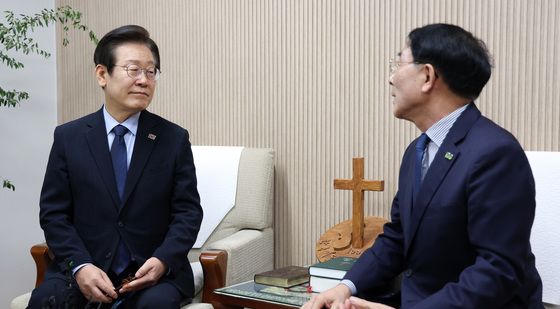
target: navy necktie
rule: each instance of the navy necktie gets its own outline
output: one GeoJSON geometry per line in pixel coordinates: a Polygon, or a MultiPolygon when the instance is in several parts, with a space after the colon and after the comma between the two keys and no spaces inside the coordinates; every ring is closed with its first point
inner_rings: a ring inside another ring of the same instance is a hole
{"type": "Polygon", "coordinates": [[[416,155],[415,166],[415,181],[413,189],[414,191],[414,197],[416,197],[419,191],[420,186],[422,181],[422,163],[424,154],[426,147],[430,141],[429,137],[423,132],[418,139],[415,146],[416,155]]]}
{"type": "MultiPolygon", "coordinates": [[[[127,128],[121,125],[117,125],[113,129],[115,136],[111,148],[111,154],[119,198],[122,204],[127,175],[127,153],[126,144],[123,136],[128,132],[127,128]]],[[[130,261],[130,254],[123,241],[120,239],[117,253],[112,263],[111,269],[118,275],[127,267],[130,261]]]]}
{"type": "Polygon", "coordinates": [[[126,144],[124,140],[124,135],[128,132],[127,128],[121,125],[118,125],[113,128],[113,130],[115,137],[112,144],[111,150],[111,154],[115,176],[119,197],[122,201],[127,174],[127,153],[126,144]]]}

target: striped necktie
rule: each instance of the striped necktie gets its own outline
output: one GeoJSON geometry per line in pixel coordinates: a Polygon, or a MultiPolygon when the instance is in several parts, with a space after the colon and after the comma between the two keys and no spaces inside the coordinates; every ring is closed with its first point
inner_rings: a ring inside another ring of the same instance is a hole
{"type": "Polygon", "coordinates": [[[414,173],[415,180],[413,189],[414,193],[414,198],[416,198],[420,188],[422,180],[422,163],[426,147],[430,141],[429,137],[423,132],[418,139],[415,145],[416,156],[415,157],[415,175],[414,173]]]}

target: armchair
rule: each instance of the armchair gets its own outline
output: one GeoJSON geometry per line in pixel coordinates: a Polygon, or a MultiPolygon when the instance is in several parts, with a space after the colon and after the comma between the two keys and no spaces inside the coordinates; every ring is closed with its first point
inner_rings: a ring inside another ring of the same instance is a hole
{"type": "MultiPolygon", "coordinates": [[[[184,309],[223,308],[213,297],[213,289],[244,281],[251,280],[254,274],[272,269],[274,245],[273,228],[274,168],[274,153],[273,149],[244,148],[241,154],[237,182],[237,191],[235,205],[212,233],[200,249],[193,249],[188,253],[188,258],[194,269],[196,295],[192,303],[181,307],[184,309]]],[[[31,253],[36,263],[37,271],[36,286],[42,283],[47,266],[52,260],[52,255],[45,244],[41,244],[31,247],[31,253]]],[[[15,298],[10,305],[12,309],[26,308],[31,293],[28,293],[15,298]]],[[[216,146],[216,152],[222,147],[216,146]]]]}

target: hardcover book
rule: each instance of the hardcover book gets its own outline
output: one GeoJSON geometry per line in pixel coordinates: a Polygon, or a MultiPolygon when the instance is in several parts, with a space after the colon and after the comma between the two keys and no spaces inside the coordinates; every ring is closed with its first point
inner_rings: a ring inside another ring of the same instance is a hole
{"type": "Polygon", "coordinates": [[[307,267],[293,266],[289,266],[257,274],[254,277],[254,283],[269,285],[286,288],[305,283],[309,281],[309,276],[307,267]]]}
{"type": "Polygon", "coordinates": [[[325,278],[321,277],[311,276],[310,279],[310,285],[313,292],[320,293],[325,291],[338,285],[341,281],[340,279],[325,278]]]}
{"type": "Polygon", "coordinates": [[[337,279],[341,280],[349,269],[351,268],[357,259],[349,257],[337,257],[325,262],[318,263],[313,265],[309,267],[309,274],[312,276],[322,277],[324,278],[337,279]]]}

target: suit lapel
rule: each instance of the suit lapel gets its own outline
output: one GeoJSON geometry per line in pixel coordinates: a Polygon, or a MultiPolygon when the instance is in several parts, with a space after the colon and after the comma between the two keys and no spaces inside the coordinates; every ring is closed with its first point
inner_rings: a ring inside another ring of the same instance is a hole
{"type": "Polygon", "coordinates": [[[414,201],[410,218],[410,227],[408,230],[408,240],[405,251],[407,251],[414,238],[420,223],[434,195],[441,185],[449,171],[457,160],[460,160],[460,150],[458,146],[475,123],[480,117],[480,112],[472,102],[456,121],[449,132],[435,156],[430,166],[422,183],[418,196],[414,201]]]}
{"type": "Polygon", "coordinates": [[[125,205],[130,195],[137,183],[156,143],[161,128],[157,126],[158,123],[156,118],[152,114],[147,111],[142,111],[140,118],[132,156],[128,171],[123,200],[123,205],[125,205]]]}
{"type": "MultiPolygon", "coordinates": [[[[402,196],[403,202],[401,208],[401,219],[403,223],[402,228],[405,235],[410,235],[410,231],[411,227],[409,223],[412,214],[413,196],[413,181],[402,181],[401,184],[405,188],[399,188],[399,192],[402,192],[402,196]]],[[[405,169],[407,171],[403,175],[404,179],[410,180],[414,180],[414,159],[415,161],[414,151],[412,150],[409,155],[408,153],[403,156],[403,164],[407,163],[408,165],[405,169]],[[409,162],[413,164],[408,163],[409,162]]],[[[405,248],[408,248],[408,244],[410,241],[410,237],[405,237],[405,248]]],[[[415,139],[411,145],[415,145],[416,141],[415,139]]]]}
{"type": "Polygon", "coordinates": [[[94,113],[90,119],[88,119],[87,126],[91,129],[86,133],[86,137],[90,152],[92,155],[97,166],[97,168],[112,198],[117,209],[119,208],[120,200],[118,195],[114,173],[108,143],[102,108],[98,112],[94,113]]]}

